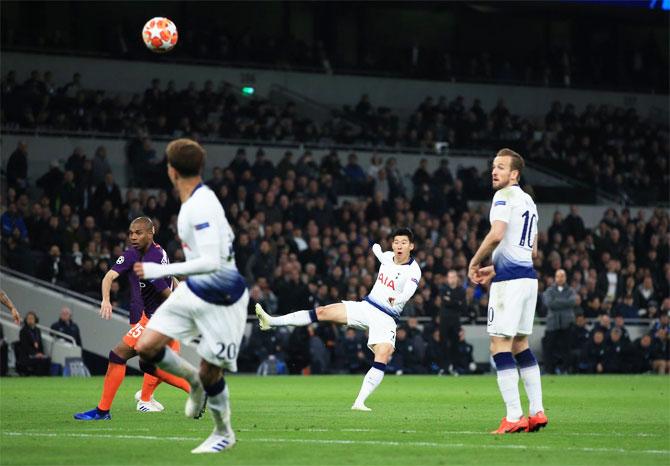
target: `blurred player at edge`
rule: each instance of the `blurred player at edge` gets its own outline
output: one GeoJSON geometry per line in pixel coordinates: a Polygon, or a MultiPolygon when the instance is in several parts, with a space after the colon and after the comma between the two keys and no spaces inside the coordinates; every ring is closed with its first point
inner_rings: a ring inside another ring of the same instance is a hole
{"type": "Polygon", "coordinates": [[[0,290],[0,302],[9,309],[12,315],[13,320],[17,325],[21,325],[21,317],[16,307],[8,296],[4,291],[0,290]]]}
{"type": "Polygon", "coordinates": [[[508,412],[494,434],[535,431],[547,425],[548,421],[544,414],[540,373],[538,363],[528,344],[528,337],[532,332],[538,286],[533,260],[537,255],[537,235],[538,215],[534,200],[518,186],[525,160],[520,155],[509,149],[501,149],[493,160],[492,173],[492,185],[495,191],[490,212],[491,228],[469,264],[468,276],[474,283],[490,284],[487,331],[490,335],[490,348],[497,370],[497,382],[508,412]],[[523,417],[518,386],[520,372],[530,404],[528,418],[523,417]],[[492,266],[481,267],[482,261],[492,255],[492,266]]]}
{"type": "Polygon", "coordinates": [[[413,232],[407,228],[400,228],[391,235],[393,251],[382,252],[380,244],[373,244],[372,251],[381,263],[375,284],[370,293],[360,301],[345,301],[279,316],[272,317],[265,312],[260,305],[256,303],[256,312],[261,330],[266,330],[278,326],[304,326],[321,321],[333,322],[360,329],[369,330],[368,346],[374,354],[374,362],[365,377],[359,393],[351,409],[361,411],[372,411],[365,404],[366,400],[382,381],[386,367],[395,349],[396,326],[405,303],[413,296],[421,278],[421,271],[419,266],[410,254],[414,247],[413,232]]]}
{"type": "Polygon", "coordinates": [[[162,264],[147,262],[135,263],[134,270],[139,277],[150,279],[172,275],[189,276],[161,306],[138,342],[136,347],[142,359],[176,375],[186,378],[192,387],[185,408],[187,417],[197,417],[208,400],[215,426],[211,435],[191,453],[216,453],[230,448],[237,442],[232,428],[229,395],[222,369],[237,371],[237,357],[244,332],[249,298],[246,282],[237,269],[233,250],[234,234],[225,216],[224,210],[213,191],[203,184],[201,176],[206,156],[204,149],[196,142],[188,139],[176,139],[166,147],[168,176],[178,192],[182,203],[178,217],[178,234],[181,239],[186,261],[182,263],[162,264]],[[172,339],[187,340],[201,335],[197,350],[201,358],[199,371],[188,362],[166,346],[172,339]]]}
{"type": "MultiPolygon", "coordinates": [[[[134,263],[141,260],[146,260],[158,263],[168,263],[167,254],[159,245],[153,242],[154,226],[148,217],[139,217],[131,222],[129,229],[129,238],[131,245],[118,259],[102,280],[102,299],[100,314],[103,319],[110,320],[112,313],[112,307],[110,301],[110,291],[112,282],[122,274],[127,273],[131,291],[130,330],[109,354],[108,370],[105,376],[101,398],[97,407],[89,411],[75,414],[76,420],[106,420],[111,419],[110,411],[113,400],[125,376],[127,360],[137,355],[135,348],[137,340],[144,330],[150,318],[158,307],[171,293],[172,286],[171,279],[140,280],[131,269],[134,263]]],[[[164,407],[153,398],[153,393],[160,382],[164,381],[187,392],[190,390],[188,382],[140,361],[140,368],[145,371],[142,390],[136,393],[137,410],[143,412],[162,411],[164,407]]],[[[178,351],[179,341],[172,341],[171,346],[178,351]]]]}

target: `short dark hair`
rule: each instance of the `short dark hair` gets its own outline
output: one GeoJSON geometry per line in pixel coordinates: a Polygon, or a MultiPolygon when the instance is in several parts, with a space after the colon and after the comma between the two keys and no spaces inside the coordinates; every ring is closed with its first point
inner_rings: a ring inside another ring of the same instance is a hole
{"type": "Polygon", "coordinates": [[[205,162],[206,153],[204,149],[200,144],[193,140],[184,138],[171,141],[167,146],[166,151],[168,162],[180,175],[186,178],[193,177],[200,175],[205,162]]]}
{"type": "Polygon", "coordinates": [[[522,171],[525,166],[525,162],[522,156],[516,152],[508,148],[503,148],[497,152],[496,156],[500,157],[505,156],[511,157],[511,170],[517,170],[519,173],[519,178],[521,177],[522,171]]]}
{"type": "Polygon", "coordinates": [[[151,230],[153,234],[155,231],[154,223],[153,222],[149,217],[145,216],[141,216],[136,218],[131,221],[131,225],[137,223],[144,223],[145,227],[150,230],[151,230]]]}
{"type": "Polygon", "coordinates": [[[393,240],[397,236],[407,236],[409,240],[410,243],[414,243],[414,235],[411,229],[410,228],[406,228],[402,227],[404,228],[399,228],[394,231],[391,235],[391,239],[393,240]]]}

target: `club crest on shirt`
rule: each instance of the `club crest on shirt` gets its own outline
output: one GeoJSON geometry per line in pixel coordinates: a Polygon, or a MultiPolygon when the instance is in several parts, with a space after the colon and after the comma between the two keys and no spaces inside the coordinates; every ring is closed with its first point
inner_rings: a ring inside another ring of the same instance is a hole
{"type": "Polygon", "coordinates": [[[123,263],[125,260],[124,256],[119,256],[117,260],[116,259],[116,264],[119,265],[123,264],[123,263]]]}

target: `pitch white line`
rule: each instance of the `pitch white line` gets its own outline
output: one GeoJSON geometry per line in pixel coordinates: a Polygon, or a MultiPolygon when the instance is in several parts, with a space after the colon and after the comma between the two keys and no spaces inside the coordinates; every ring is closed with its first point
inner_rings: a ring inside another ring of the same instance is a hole
{"type": "MultiPolygon", "coordinates": [[[[358,445],[391,446],[399,446],[404,447],[411,446],[437,448],[466,448],[477,449],[481,448],[498,449],[510,449],[531,451],[536,450],[550,451],[554,450],[565,451],[594,452],[632,454],[651,454],[670,455],[670,450],[628,450],[623,448],[561,447],[515,445],[471,445],[460,443],[449,443],[406,441],[364,440],[320,439],[295,439],[275,438],[273,439],[243,439],[244,442],[253,443],[290,443],[313,444],[358,445]]],[[[33,437],[58,437],[81,438],[99,438],[122,439],[176,441],[197,441],[202,439],[198,437],[168,436],[96,434],[44,432],[2,432],[3,435],[18,437],[22,436],[33,437]]]]}

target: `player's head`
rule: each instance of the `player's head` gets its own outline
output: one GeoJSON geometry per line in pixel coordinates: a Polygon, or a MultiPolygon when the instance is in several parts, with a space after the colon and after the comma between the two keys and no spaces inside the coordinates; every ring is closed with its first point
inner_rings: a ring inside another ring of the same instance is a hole
{"type": "Polygon", "coordinates": [[[493,161],[492,172],[492,184],[494,189],[498,190],[514,184],[518,184],[521,177],[522,171],[525,165],[524,159],[517,153],[510,149],[505,148],[498,151],[493,161]]]}
{"type": "Polygon", "coordinates": [[[183,179],[196,178],[200,176],[205,162],[206,153],[203,147],[194,140],[182,138],[170,142],[166,149],[168,165],[168,175],[173,184],[176,184],[179,179],[183,179]]]}
{"type": "Polygon", "coordinates": [[[414,236],[412,231],[408,228],[399,228],[393,232],[391,236],[392,244],[392,248],[396,258],[405,261],[409,258],[410,253],[414,248],[414,236]]]}
{"type": "Polygon", "coordinates": [[[142,216],[133,220],[130,225],[128,235],[131,246],[136,249],[140,250],[144,250],[153,242],[153,238],[155,231],[153,223],[149,217],[142,216]]]}

